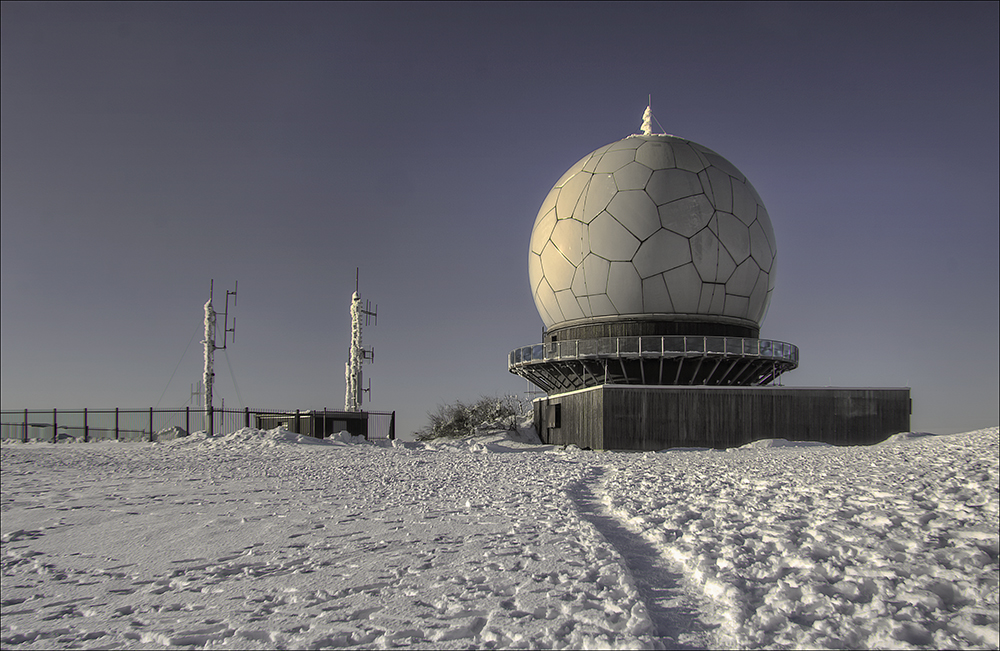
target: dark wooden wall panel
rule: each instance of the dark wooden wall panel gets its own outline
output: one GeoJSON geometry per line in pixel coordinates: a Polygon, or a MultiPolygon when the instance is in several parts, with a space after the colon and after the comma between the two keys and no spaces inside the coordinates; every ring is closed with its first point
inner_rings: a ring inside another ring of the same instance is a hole
{"type": "Polygon", "coordinates": [[[657,450],[672,447],[731,448],[761,439],[774,438],[802,441],[821,441],[838,445],[859,445],[876,443],[894,433],[910,429],[910,389],[750,387],[651,387],[616,385],[604,385],[592,389],[540,399],[536,404],[536,424],[543,441],[556,444],[572,444],[595,449],[657,450]],[[538,408],[538,404],[561,405],[561,427],[555,428],[544,422],[545,411],[538,408]]]}
{"type": "Polygon", "coordinates": [[[603,438],[604,426],[603,418],[604,393],[597,387],[592,389],[541,399],[535,402],[536,427],[543,442],[560,445],[574,444],[582,448],[605,449],[603,438]],[[555,427],[548,420],[549,407],[557,407],[561,409],[560,427],[555,427]]]}

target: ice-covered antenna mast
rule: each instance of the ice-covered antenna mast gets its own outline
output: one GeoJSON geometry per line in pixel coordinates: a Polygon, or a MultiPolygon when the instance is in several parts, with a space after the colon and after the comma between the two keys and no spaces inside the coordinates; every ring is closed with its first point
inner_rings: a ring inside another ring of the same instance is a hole
{"type": "Polygon", "coordinates": [[[213,398],[214,372],[214,350],[226,350],[228,333],[232,333],[235,343],[235,334],[236,320],[234,316],[232,329],[228,325],[228,306],[229,296],[233,297],[235,308],[238,283],[234,283],[234,291],[227,290],[224,314],[224,341],[222,347],[216,346],[216,321],[217,313],[214,309],[212,301],[214,294],[214,278],[210,284],[210,299],[204,306],[205,314],[205,338],[202,343],[204,344],[204,377],[205,417],[204,427],[209,436],[214,436],[213,398]]]}
{"type": "Polygon", "coordinates": [[[643,115],[640,130],[641,135],[646,136],[653,135],[653,129],[652,124],[654,120],[660,128],[662,133],[665,133],[662,126],[652,113],[651,106],[651,94],[648,99],[648,103],[643,115]]]}
{"type": "Polygon", "coordinates": [[[359,290],[359,270],[356,270],[356,289],[352,297],[351,311],[352,323],[352,331],[349,361],[346,365],[346,386],[345,411],[361,411],[362,394],[367,391],[370,395],[370,383],[368,388],[362,388],[362,365],[365,360],[373,362],[374,358],[374,349],[365,349],[362,344],[362,318],[365,325],[377,325],[377,307],[373,308],[369,300],[362,306],[359,290]]]}

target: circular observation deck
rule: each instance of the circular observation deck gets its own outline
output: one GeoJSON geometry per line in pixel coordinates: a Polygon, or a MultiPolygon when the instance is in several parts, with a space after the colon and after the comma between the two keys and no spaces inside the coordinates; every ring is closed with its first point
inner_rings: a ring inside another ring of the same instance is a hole
{"type": "Polygon", "coordinates": [[[508,370],[527,379],[550,394],[560,393],[607,384],[702,386],[752,386],[770,383],[783,373],[797,368],[799,358],[798,348],[791,344],[772,340],[732,337],[704,336],[628,336],[556,341],[518,348],[509,353],[508,370]]]}

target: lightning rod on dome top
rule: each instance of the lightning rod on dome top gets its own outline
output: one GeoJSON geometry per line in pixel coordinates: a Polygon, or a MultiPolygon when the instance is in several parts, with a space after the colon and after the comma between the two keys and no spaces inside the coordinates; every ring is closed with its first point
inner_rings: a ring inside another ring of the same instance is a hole
{"type": "Polygon", "coordinates": [[[367,389],[362,384],[362,365],[364,361],[374,362],[374,348],[365,349],[362,344],[362,316],[364,320],[364,325],[377,325],[377,305],[374,309],[369,300],[362,306],[359,289],[359,269],[356,269],[356,289],[352,297],[351,311],[352,323],[352,332],[349,358],[345,370],[346,389],[345,404],[345,411],[361,411],[363,393],[371,393],[370,380],[367,389]]]}
{"type": "Polygon", "coordinates": [[[233,297],[235,308],[238,283],[234,283],[234,290],[226,292],[226,297],[224,315],[224,342],[222,347],[216,345],[216,321],[217,313],[214,309],[212,301],[214,296],[214,278],[210,284],[210,297],[204,308],[205,312],[204,331],[204,378],[203,376],[205,406],[204,427],[209,436],[214,436],[213,398],[214,372],[214,350],[225,350],[227,346],[227,335],[232,332],[235,343],[235,334],[236,320],[234,316],[232,329],[228,325],[228,306],[229,296],[233,297]]]}

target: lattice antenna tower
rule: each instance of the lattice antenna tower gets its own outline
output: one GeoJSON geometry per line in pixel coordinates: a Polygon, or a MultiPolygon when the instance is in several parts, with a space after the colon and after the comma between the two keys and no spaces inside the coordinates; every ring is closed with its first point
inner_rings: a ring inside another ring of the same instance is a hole
{"type": "Polygon", "coordinates": [[[360,411],[364,392],[368,393],[370,398],[371,387],[370,380],[367,388],[363,387],[363,375],[362,366],[365,361],[373,363],[374,359],[374,348],[364,348],[362,341],[362,326],[377,325],[377,306],[372,306],[371,302],[367,300],[362,304],[359,288],[359,270],[356,268],[356,289],[352,297],[351,311],[352,323],[352,331],[350,352],[345,371],[346,381],[345,411],[360,411]]]}
{"type": "Polygon", "coordinates": [[[226,350],[228,339],[228,335],[232,332],[234,344],[235,340],[236,317],[234,317],[231,329],[228,324],[228,302],[231,295],[235,306],[236,301],[238,282],[234,283],[234,291],[226,290],[226,296],[224,312],[224,324],[223,329],[224,337],[223,346],[216,346],[216,321],[217,313],[213,307],[214,287],[214,278],[210,285],[210,299],[204,306],[205,314],[205,338],[202,342],[204,346],[204,375],[203,379],[204,387],[205,410],[204,427],[210,437],[214,435],[213,401],[214,369],[214,350],[226,350]]]}

